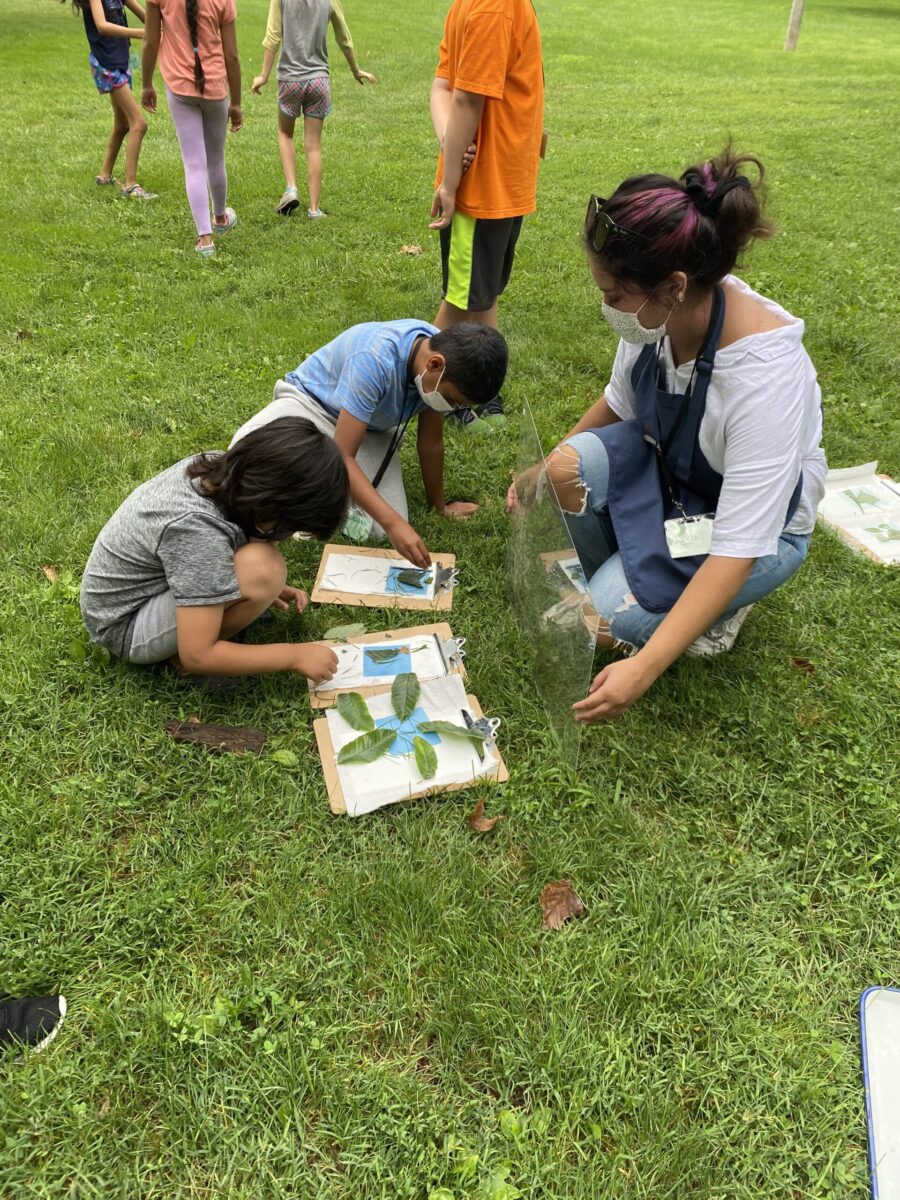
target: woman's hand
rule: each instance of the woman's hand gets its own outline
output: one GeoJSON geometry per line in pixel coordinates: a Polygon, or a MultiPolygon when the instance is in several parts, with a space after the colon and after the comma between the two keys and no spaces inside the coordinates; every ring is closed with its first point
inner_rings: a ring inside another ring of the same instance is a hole
{"type": "Polygon", "coordinates": [[[279,598],[275,600],[273,606],[281,611],[288,611],[292,604],[294,605],[298,614],[303,612],[309,603],[309,598],[306,592],[300,589],[288,585],[281,592],[279,598]]]}
{"type": "Polygon", "coordinates": [[[617,717],[627,710],[655,681],[656,675],[646,669],[638,653],[633,657],[611,663],[595,677],[587,697],[573,705],[575,719],[583,725],[617,717]]]}
{"type": "Polygon", "coordinates": [[[445,517],[464,520],[469,518],[477,511],[479,506],[476,503],[463,501],[453,501],[443,506],[442,515],[445,517]]]}
{"type": "Polygon", "coordinates": [[[230,104],[228,110],[228,116],[230,123],[230,128],[232,133],[236,133],[242,128],[244,121],[243,113],[240,105],[234,104],[230,104]]]}
{"type": "Polygon", "coordinates": [[[511,515],[519,511],[520,507],[527,511],[534,504],[543,467],[543,463],[538,463],[515,477],[507,492],[507,513],[511,515]]]}
{"type": "Polygon", "coordinates": [[[141,97],[141,105],[147,111],[153,114],[157,113],[157,95],[154,87],[151,85],[142,88],[141,97]]]}

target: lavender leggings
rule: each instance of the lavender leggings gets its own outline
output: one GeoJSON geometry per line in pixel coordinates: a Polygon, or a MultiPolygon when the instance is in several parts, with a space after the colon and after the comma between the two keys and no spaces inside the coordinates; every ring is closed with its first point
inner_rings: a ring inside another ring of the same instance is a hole
{"type": "Polygon", "coordinates": [[[220,100],[208,100],[197,97],[176,95],[167,86],[166,91],[168,104],[174,123],[183,161],[187,196],[199,236],[211,234],[211,221],[207,188],[211,195],[214,213],[218,216],[224,214],[227,200],[227,179],[224,155],[229,103],[227,97],[220,100]]]}

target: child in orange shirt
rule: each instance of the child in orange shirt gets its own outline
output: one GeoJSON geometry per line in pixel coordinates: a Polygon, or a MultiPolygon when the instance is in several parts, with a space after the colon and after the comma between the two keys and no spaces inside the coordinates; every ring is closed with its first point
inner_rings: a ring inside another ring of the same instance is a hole
{"type": "MultiPolygon", "coordinates": [[[[432,212],[432,227],[440,230],[443,282],[442,303],[434,322],[440,329],[466,320],[497,326],[497,300],[509,280],[523,216],[535,210],[537,177],[543,130],[543,81],[540,34],[532,0],[454,0],[446,19],[437,72],[431,90],[431,120],[441,149],[432,212]],[[465,166],[473,141],[477,150],[467,170],[465,166]]],[[[487,413],[501,414],[499,397],[486,408],[487,413]]]]}

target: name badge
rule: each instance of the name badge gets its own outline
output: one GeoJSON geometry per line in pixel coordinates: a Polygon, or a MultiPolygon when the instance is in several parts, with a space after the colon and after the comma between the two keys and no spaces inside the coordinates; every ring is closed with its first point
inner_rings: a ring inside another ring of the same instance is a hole
{"type": "Polygon", "coordinates": [[[664,523],[665,535],[670,554],[674,559],[691,556],[710,554],[714,517],[711,513],[697,517],[668,519],[664,523]]]}

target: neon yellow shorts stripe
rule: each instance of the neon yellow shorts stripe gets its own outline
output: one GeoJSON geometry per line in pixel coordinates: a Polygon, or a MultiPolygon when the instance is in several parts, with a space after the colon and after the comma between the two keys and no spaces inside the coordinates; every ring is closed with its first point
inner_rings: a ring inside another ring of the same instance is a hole
{"type": "Polygon", "coordinates": [[[468,310],[473,261],[474,236],[476,224],[476,218],[457,212],[452,217],[450,250],[448,258],[448,279],[445,299],[452,305],[463,310],[468,310]]]}

